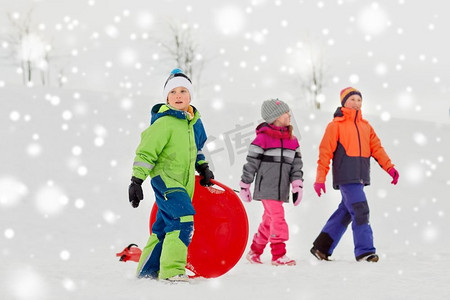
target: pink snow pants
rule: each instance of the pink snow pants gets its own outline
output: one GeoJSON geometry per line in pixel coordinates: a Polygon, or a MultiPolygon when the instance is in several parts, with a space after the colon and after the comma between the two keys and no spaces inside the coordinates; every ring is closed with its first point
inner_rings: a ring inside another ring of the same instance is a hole
{"type": "Polygon", "coordinates": [[[253,241],[250,249],[257,254],[261,255],[266,245],[270,242],[272,258],[273,261],[286,254],[286,248],[285,243],[289,238],[288,226],[285,217],[283,205],[283,202],[275,200],[262,200],[264,208],[264,213],[262,219],[262,221],[259,226],[258,231],[254,236],[253,241]]]}

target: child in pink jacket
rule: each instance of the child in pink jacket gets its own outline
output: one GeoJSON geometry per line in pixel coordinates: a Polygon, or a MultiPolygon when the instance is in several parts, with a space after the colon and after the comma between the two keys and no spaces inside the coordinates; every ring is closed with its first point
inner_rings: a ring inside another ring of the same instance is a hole
{"type": "Polygon", "coordinates": [[[290,110],[287,104],[277,99],[271,99],[263,102],[261,109],[261,115],[265,121],[256,128],[256,137],[249,147],[247,162],[244,166],[240,184],[240,196],[243,201],[250,202],[252,198],[250,186],[256,177],[253,195],[253,199],[263,202],[264,213],[257,232],[254,236],[250,250],[246,257],[252,263],[262,264],[260,257],[266,245],[270,242],[272,258],[272,265],[295,265],[296,261],[286,256],[286,247],[285,243],[289,238],[288,226],[285,219],[283,204],[289,202],[289,190],[291,185],[295,206],[299,204],[302,198],[303,179],[302,162],[299,143],[296,137],[292,133],[293,129],[290,123],[290,110]]]}

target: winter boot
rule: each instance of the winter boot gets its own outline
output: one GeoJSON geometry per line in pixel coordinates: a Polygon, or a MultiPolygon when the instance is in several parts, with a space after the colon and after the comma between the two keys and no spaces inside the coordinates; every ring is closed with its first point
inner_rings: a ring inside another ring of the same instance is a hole
{"type": "Polygon", "coordinates": [[[276,266],[285,265],[290,266],[294,266],[296,265],[296,261],[292,259],[291,259],[285,255],[275,260],[272,260],[272,265],[276,266]]]}
{"type": "Polygon", "coordinates": [[[246,256],[247,260],[251,262],[249,263],[256,264],[262,264],[261,260],[260,259],[260,254],[258,254],[250,250],[246,256]]]}
{"type": "Polygon", "coordinates": [[[166,281],[172,283],[183,282],[187,282],[189,281],[189,277],[185,274],[179,274],[172,277],[164,279],[166,281]]]}
{"type": "Polygon", "coordinates": [[[378,262],[379,258],[379,256],[378,255],[374,253],[371,253],[366,255],[358,257],[357,260],[358,262],[362,261],[373,262],[378,262]]]}
{"type": "Polygon", "coordinates": [[[317,258],[319,260],[331,261],[330,260],[328,255],[323,253],[319,250],[314,247],[313,246],[310,250],[311,254],[317,258]]]}

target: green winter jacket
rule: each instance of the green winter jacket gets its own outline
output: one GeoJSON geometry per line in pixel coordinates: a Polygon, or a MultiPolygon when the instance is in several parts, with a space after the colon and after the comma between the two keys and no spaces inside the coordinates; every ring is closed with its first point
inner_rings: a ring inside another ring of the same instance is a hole
{"type": "Polygon", "coordinates": [[[206,141],[206,134],[198,111],[191,105],[191,109],[193,116],[191,120],[189,114],[183,111],[176,110],[171,108],[165,104],[157,104],[152,109],[151,125],[141,134],[141,142],[137,148],[133,166],[133,176],[144,180],[149,176],[152,178],[159,175],[164,182],[167,188],[185,188],[192,200],[195,182],[195,167],[206,162],[201,149],[206,141]]]}

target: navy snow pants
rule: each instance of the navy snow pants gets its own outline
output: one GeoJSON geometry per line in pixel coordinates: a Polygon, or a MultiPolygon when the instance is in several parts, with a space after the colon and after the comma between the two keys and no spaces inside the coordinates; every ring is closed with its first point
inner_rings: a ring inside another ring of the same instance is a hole
{"type": "Polygon", "coordinates": [[[342,195],[342,199],[336,211],[331,216],[314,242],[314,247],[323,253],[330,256],[333,252],[351,222],[352,226],[354,245],[354,252],[356,259],[361,258],[368,254],[375,253],[376,250],[373,244],[373,233],[369,221],[369,208],[363,188],[363,184],[355,183],[357,184],[345,184],[339,186],[342,195]]]}

